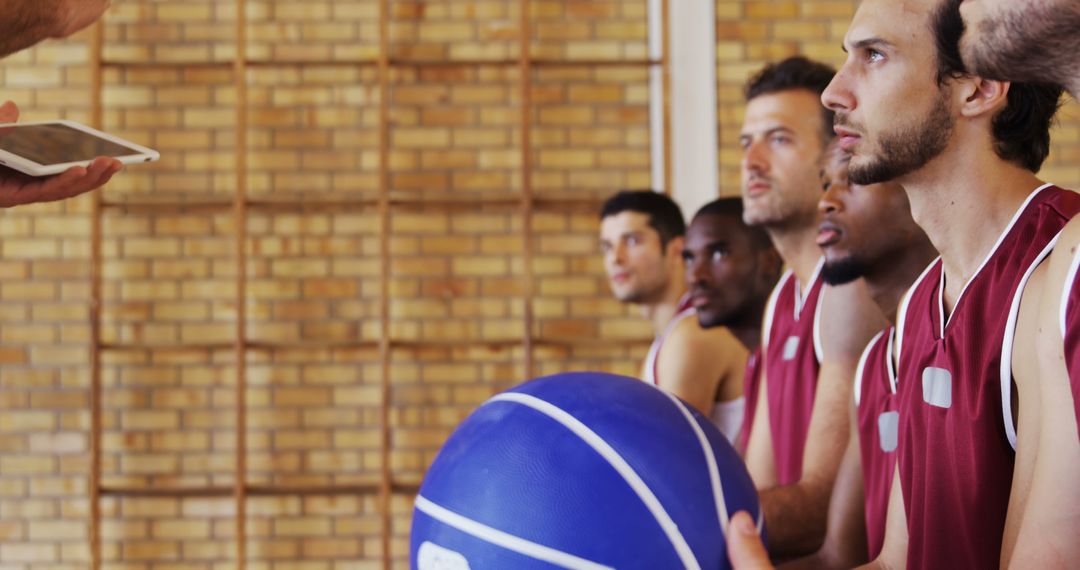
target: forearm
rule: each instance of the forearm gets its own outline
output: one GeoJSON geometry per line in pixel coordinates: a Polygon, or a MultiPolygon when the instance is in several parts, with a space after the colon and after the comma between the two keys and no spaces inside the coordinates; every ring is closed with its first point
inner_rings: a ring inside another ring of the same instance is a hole
{"type": "Polygon", "coordinates": [[[67,13],[66,2],[59,0],[8,0],[0,2],[5,17],[0,25],[0,57],[4,57],[54,35],[61,26],[61,22],[67,13]]]}
{"type": "Polygon", "coordinates": [[[813,553],[821,547],[825,536],[830,487],[813,484],[805,481],[796,484],[768,489],[761,492],[761,502],[765,517],[765,525],[770,554],[777,560],[788,560],[813,553]]]}
{"type": "Polygon", "coordinates": [[[823,556],[821,550],[809,556],[803,557],[783,564],[778,566],[778,570],[820,570],[833,568],[823,556]]]}

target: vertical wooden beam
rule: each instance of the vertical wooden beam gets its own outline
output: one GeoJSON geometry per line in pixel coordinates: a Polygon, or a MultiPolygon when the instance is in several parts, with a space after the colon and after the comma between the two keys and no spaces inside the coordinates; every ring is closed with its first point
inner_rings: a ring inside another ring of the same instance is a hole
{"type": "MultiPolygon", "coordinates": [[[[89,392],[90,420],[89,528],[90,570],[98,570],[101,565],[101,528],[102,430],[102,366],[101,313],[103,300],[102,288],[102,239],[102,190],[93,191],[91,198],[90,275],[90,388],[89,392]]],[[[99,21],[91,32],[90,54],[91,80],[90,92],[91,112],[90,123],[94,128],[103,129],[103,64],[104,23],[99,21]]]]}
{"type": "Polygon", "coordinates": [[[235,352],[236,381],[235,392],[235,425],[236,447],[234,483],[236,548],[236,567],[241,570],[246,567],[247,551],[246,534],[247,471],[246,404],[247,334],[246,330],[247,248],[247,172],[248,134],[247,27],[246,0],[236,0],[236,54],[234,64],[234,79],[236,94],[236,182],[234,205],[237,272],[236,292],[236,327],[235,352]]]}
{"type": "Polygon", "coordinates": [[[380,446],[380,472],[379,501],[382,531],[382,561],[384,570],[390,570],[392,563],[391,547],[392,541],[392,474],[390,468],[391,432],[390,428],[391,396],[391,380],[390,376],[391,352],[389,319],[390,289],[390,169],[389,165],[390,127],[389,111],[391,94],[389,29],[391,0],[381,0],[379,8],[379,38],[378,75],[380,95],[379,100],[379,190],[378,207],[380,224],[380,289],[379,330],[380,376],[380,410],[379,414],[380,446]]]}
{"type": "Polygon", "coordinates": [[[663,186],[666,194],[670,196],[673,194],[673,178],[671,98],[672,89],[671,83],[670,10],[670,0],[661,0],[662,54],[661,59],[663,86],[663,145],[664,177],[663,186]]]}
{"type": "Polygon", "coordinates": [[[534,283],[534,252],[535,240],[533,234],[534,197],[532,181],[533,169],[531,132],[533,111],[533,91],[531,49],[532,32],[531,17],[531,0],[521,0],[520,28],[519,32],[520,50],[519,57],[521,121],[520,127],[522,188],[521,203],[523,242],[523,280],[522,295],[524,303],[523,311],[524,327],[523,348],[524,370],[525,380],[531,379],[535,372],[533,332],[535,319],[533,299],[534,283]]]}

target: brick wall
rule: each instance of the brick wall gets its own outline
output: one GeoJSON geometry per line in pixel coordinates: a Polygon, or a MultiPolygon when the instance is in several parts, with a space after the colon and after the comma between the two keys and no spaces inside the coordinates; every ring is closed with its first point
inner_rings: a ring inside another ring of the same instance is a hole
{"type": "MultiPolygon", "coordinates": [[[[394,66],[391,71],[389,181],[393,205],[388,265],[391,401],[390,468],[397,483],[417,483],[448,432],[482,400],[524,377],[525,308],[533,313],[534,373],[600,368],[635,375],[649,331],[640,318],[608,296],[596,247],[595,201],[615,188],[650,186],[647,78],[643,69],[623,63],[646,57],[645,0],[534,0],[532,53],[545,61],[533,71],[533,185],[537,198],[528,242],[516,200],[521,189],[520,70],[504,63],[518,56],[519,7],[504,0],[391,1],[390,50],[394,60],[478,62],[463,66],[394,66]],[[524,299],[527,252],[532,260],[532,298],[524,299]]],[[[373,64],[379,49],[377,0],[307,1],[249,1],[249,87],[247,260],[247,383],[247,483],[260,486],[370,485],[380,477],[380,218],[372,202],[379,196],[379,88],[373,64]]],[[[112,348],[103,354],[103,483],[117,488],[228,488],[236,481],[235,350],[236,218],[229,204],[235,194],[236,92],[233,77],[235,3],[217,0],[117,0],[107,19],[103,93],[105,128],[161,150],[160,163],[129,168],[104,191],[112,206],[102,215],[102,336],[112,348]]],[[[88,560],[90,200],[79,199],[0,212],[0,570],[86,568],[88,560]]],[[[742,82],[765,61],[800,51],[838,64],[840,42],[855,1],[717,1],[722,192],[737,192],[742,82]]],[[[380,568],[383,529],[376,496],[285,495],[247,500],[249,568],[380,568]]],[[[107,497],[101,500],[104,567],[120,569],[231,568],[236,538],[236,503],[229,497],[107,497]]],[[[86,35],[17,54],[0,64],[2,96],[21,103],[25,120],[64,117],[88,122],[91,73],[86,35]]],[[[1063,112],[1046,178],[1080,188],[1080,111],[1074,103],[1063,112]]],[[[391,549],[400,566],[406,547],[412,496],[402,492],[391,499],[391,549]]]]}

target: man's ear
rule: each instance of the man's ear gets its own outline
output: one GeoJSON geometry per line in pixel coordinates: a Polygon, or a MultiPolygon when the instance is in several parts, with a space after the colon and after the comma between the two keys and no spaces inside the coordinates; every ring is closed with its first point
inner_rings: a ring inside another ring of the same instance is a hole
{"type": "Polygon", "coordinates": [[[961,98],[961,114],[968,118],[975,118],[981,116],[993,117],[1008,104],[1008,94],[1011,84],[1005,81],[990,80],[976,76],[969,76],[957,82],[957,96],[961,98]]]}
{"type": "Polygon", "coordinates": [[[669,240],[665,248],[664,254],[667,256],[674,256],[679,259],[681,259],[685,244],[685,237],[681,235],[673,237],[669,240]]]}

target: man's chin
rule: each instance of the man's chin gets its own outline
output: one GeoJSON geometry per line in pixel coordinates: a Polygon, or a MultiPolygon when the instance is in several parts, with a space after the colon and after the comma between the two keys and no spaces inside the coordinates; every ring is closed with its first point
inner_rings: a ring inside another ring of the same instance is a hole
{"type": "Polygon", "coordinates": [[[723,326],[723,319],[721,315],[713,313],[702,307],[697,309],[697,318],[699,326],[704,329],[708,329],[720,326],[723,326]]]}

